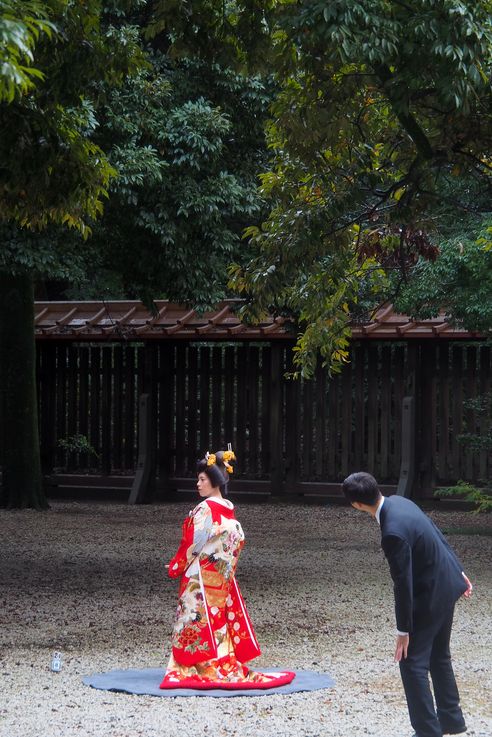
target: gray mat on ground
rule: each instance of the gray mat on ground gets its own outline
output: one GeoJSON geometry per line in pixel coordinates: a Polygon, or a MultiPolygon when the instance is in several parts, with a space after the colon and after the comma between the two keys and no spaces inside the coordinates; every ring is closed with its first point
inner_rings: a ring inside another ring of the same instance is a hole
{"type": "MultiPolygon", "coordinates": [[[[335,682],[329,675],[310,671],[296,671],[296,678],[289,684],[269,689],[249,689],[237,690],[215,689],[160,689],[159,685],[164,675],[164,668],[148,668],[139,670],[116,670],[83,677],[83,683],[97,689],[133,694],[166,697],[183,697],[196,696],[219,697],[254,696],[266,696],[274,694],[288,694],[297,692],[318,690],[332,687],[335,682]]],[[[290,669],[270,668],[262,668],[263,672],[276,672],[290,669]]]]}

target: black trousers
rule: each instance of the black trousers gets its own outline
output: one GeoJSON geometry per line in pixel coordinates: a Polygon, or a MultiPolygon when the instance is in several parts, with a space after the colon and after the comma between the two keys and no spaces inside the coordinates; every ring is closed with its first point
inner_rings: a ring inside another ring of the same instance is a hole
{"type": "Polygon", "coordinates": [[[400,670],[406,697],[411,723],[418,737],[440,737],[447,733],[457,733],[466,729],[462,712],[459,703],[459,695],[452,666],[449,646],[454,612],[454,605],[430,624],[417,629],[410,634],[407,658],[400,661],[400,670]],[[435,701],[435,706],[429,682],[429,673],[432,679],[435,701]]]}

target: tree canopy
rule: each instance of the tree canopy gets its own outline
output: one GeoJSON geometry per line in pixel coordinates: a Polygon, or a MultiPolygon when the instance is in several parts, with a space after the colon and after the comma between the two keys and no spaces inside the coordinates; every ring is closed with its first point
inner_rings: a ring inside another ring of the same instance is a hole
{"type": "Polygon", "coordinates": [[[418,257],[436,259],[440,230],[451,214],[456,218],[471,210],[479,215],[490,210],[491,74],[491,5],[490,1],[420,0],[411,4],[394,0],[271,2],[258,6],[249,2],[224,3],[204,1],[196,4],[174,2],[172,12],[165,2],[157,3],[156,24],[174,30],[177,54],[194,42],[208,58],[234,49],[237,63],[268,63],[281,90],[272,106],[267,134],[274,155],[271,168],[262,175],[262,192],[272,208],[263,226],[250,228],[247,233],[254,252],[249,264],[232,268],[231,285],[250,302],[247,312],[253,319],[271,309],[298,317],[300,329],[296,360],[303,374],[311,374],[320,350],[327,364],[335,371],[346,358],[350,314],[363,295],[375,304],[389,296],[394,281],[388,274],[398,269],[402,281],[418,257]],[[259,13],[256,39],[246,32],[244,20],[254,7],[259,13]],[[215,45],[203,43],[203,27],[216,39],[215,45]]]}
{"type": "MultiPolygon", "coordinates": [[[[109,190],[110,194],[102,220],[95,226],[91,245],[93,260],[87,271],[89,280],[100,290],[109,274],[114,273],[123,295],[148,299],[162,297],[203,307],[213,306],[226,295],[227,267],[232,259],[241,259],[241,233],[250,222],[259,218],[262,202],[257,186],[257,170],[267,162],[262,125],[271,96],[267,83],[257,76],[245,77],[227,68],[193,59],[174,61],[160,51],[150,49],[147,53],[148,65],[120,88],[109,90],[98,113],[100,125],[95,138],[118,173],[109,190]]],[[[80,289],[87,295],[87,285],[82,282],[80,289]]]]}
{"type": "Polygon", "coordinates": [[[298,363],[305,373],[312,372],[319,349],[334,369],[345,357],[349,316],[363,291],[383,300],[391,293],[387,270],[397,270],[404,281],[417,257],[435,259],[440,228],[452,211],[455,219],[472,208],[490,210],[490,144],[492,130],[490,84],[490,3],[424,2],[383,2],[302,3],[288,8],[283,47],[282,91],[274,104],[269,136],[276,155],[274,168],[263,177],[263,190],[272,201],[272,214],[261,229],[249,231],[258,253],[246,268],[234,271],[234,285],[252,296],[255,308],[288,307],[300,316],[302,331],[298,344],[298,363]],[[476,205],[474,194],[480,189],[482,203],[476,205]],[[290,51],[292,62],[287,61],[285,50],[290,51]]]}

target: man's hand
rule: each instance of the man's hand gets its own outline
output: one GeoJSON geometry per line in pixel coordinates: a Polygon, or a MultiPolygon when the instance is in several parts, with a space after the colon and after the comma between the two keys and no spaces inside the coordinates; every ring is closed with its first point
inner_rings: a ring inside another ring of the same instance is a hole
{"type": "Polygon", "coordinates": [[[404,660],[407,656],[408,647],[409,643],[409,634],[405,635],[397,635],[396,645],[394,658],[395,662],[400,662],[403,657],[404,660]]]}
{"type": "Polygon", "coordinates": [[[473,588],[472,584],[466,575],[462,572],[462,574],[464,578],[467,585],[467,588],[463,594],[463,596],[467,599],[471,597],[473,588]]]}

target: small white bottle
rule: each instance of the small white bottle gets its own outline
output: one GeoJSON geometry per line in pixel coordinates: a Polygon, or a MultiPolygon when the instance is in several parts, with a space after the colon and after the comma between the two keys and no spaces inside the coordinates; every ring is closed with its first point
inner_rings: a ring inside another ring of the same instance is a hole
{"type": "Polygon", "coordinates": [[[54,672],[59,672],[61,671],[62,663],[62,656],[61,652],[54,652],[52,657],[51,664],[51,671],[54,672]]]}

